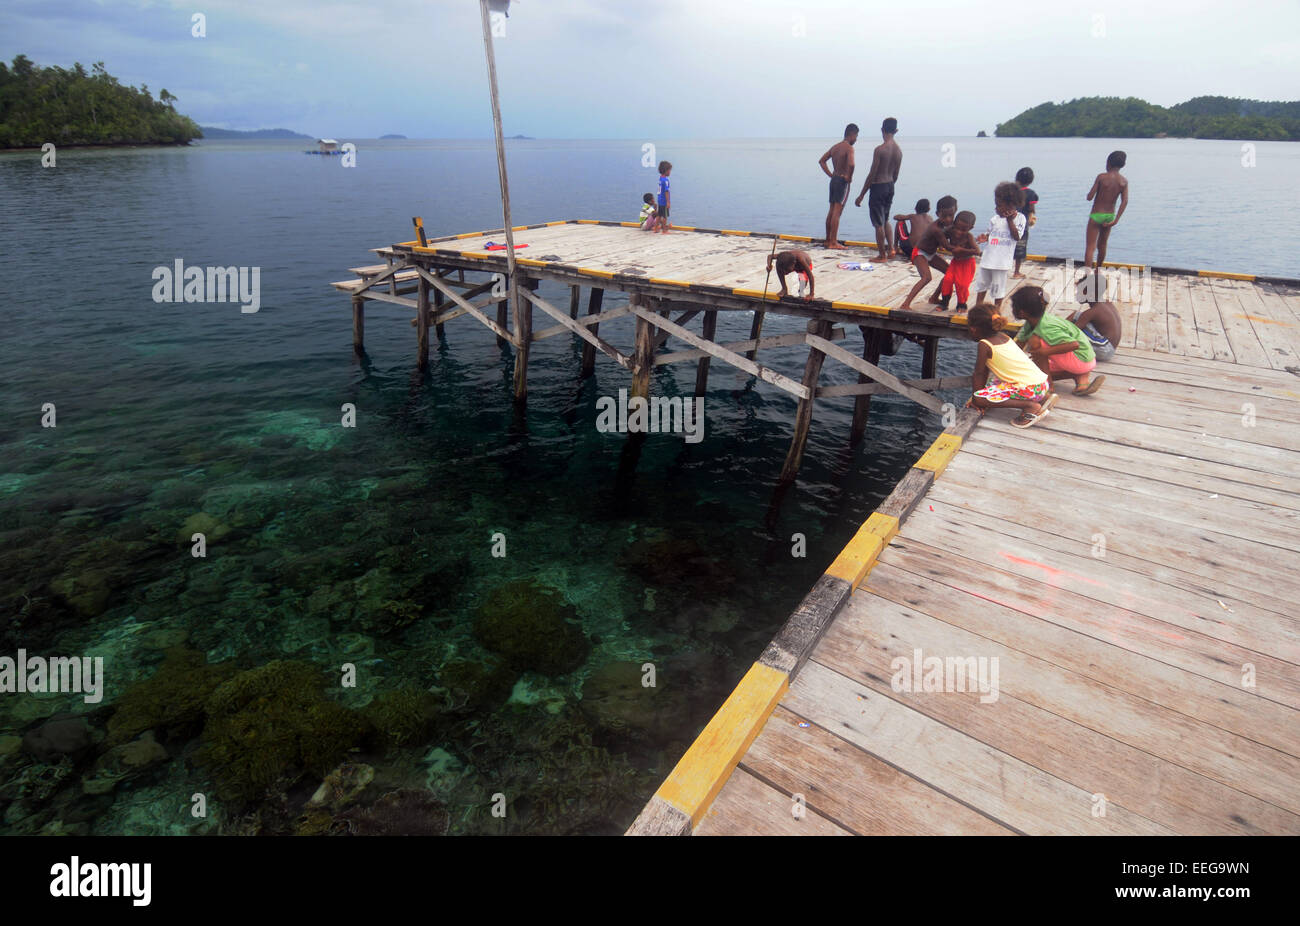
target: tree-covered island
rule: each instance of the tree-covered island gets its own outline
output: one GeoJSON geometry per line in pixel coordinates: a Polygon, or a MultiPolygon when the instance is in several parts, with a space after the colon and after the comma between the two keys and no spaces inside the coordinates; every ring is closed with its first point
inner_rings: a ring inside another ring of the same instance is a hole
{"type": "Polygon", "coordinates": [[[1167,108],[1135,98],[1101,97],[1080,98],[1064,103],[1044,103],[1027,110],[995,128],[998,137],[1100,137],[1131,138],[1174,137],[1216,139],[1300,141],[1300,101],[1272,102],[1214,96],[1201,96],[1167,108]]]}
{"type": "Polygon", "coordinates": [[[37,66],[24,55],[18,55],[9,66],[0,61],[0,148],[39,147],[48,142],[57,145],[111,145],[184,144],[203,135],[197,123],[175,110],[176,97],[163,88],[155,100],[147,87],[125,86],[107,72],[102,61],[94,64],[89,72],[78,62],[71,69],[37,66]]]}

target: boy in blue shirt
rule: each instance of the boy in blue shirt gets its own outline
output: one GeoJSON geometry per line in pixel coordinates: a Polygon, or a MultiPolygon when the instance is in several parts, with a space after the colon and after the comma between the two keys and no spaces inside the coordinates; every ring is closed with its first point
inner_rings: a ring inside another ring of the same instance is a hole
{"type": "Polygon", "coordinates": [[[659,163],[659,189],[657,201],[657,214],[660,233],[668,233],[670,202],[670,183],[669,178],[672,168],[671,163],[665,160],[659,163]]]}

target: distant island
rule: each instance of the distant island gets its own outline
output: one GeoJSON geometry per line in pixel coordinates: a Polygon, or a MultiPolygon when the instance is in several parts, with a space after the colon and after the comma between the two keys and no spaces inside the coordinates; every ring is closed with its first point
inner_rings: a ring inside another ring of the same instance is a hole
{"type": "Polygon", "coordinates": [[[983,138],[987,137],[987,133],[982,129],[977,132],[977,138],[983,138]]]}
{"type": "Polygon", "coordinates": [[[1242,140],[1300,140],[1300,101],[1272,102],[1214,96],[1201,96],[1167,108],[1135,98],[1101,97],[1082,98],[1059,104],[1042,103],[995,127],[995,135],[1001,137],[1091,137],[1146,138],[1169,137],[1242,140]]]}
{"type": "Polygon", "coordinates": [[[191,119],[175,111],[176,97],[163,88],[155,100],[145,84],[139,88],[123,85],[107,73],[103,62],[95,62],[89,74],[79,61],[70,69],[37,66],[24,55],[18,55],[9,66],[0,61],[0,148],[38,148],[49,142],[58,145],[182,145],[201,135],[200,127],[191,119]]]}
{"type": "Polygon", "coordinates": [[[531,137],[521,134],[517,134],[509,137],[510,139],[527,140],[536,140],[531,137]]]}
{"type": "Polygon", "coordinates": [[[314,136],[297,133],[283,128],[251,130],[232,130],[206,126],[201,126],[202,137],[209,139],[313,139],[314,136]]]}
{"type": "Polygon", "coordinates": [[[400,134],[387,134],[380,136],[380,140],[406,140],[407,136],[400,134]]]}

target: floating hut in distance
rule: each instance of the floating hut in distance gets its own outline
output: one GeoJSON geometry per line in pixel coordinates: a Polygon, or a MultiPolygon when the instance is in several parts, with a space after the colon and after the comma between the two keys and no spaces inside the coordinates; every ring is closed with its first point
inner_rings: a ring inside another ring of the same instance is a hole
{"type": "Polygon", "coordinates": [[[333,139],[318,139],[318,149],[314,151],[309,150],[304,153],[323,155],[336,155],[341,154],[339,149],[340,145],[338,141],[333,139]]]}

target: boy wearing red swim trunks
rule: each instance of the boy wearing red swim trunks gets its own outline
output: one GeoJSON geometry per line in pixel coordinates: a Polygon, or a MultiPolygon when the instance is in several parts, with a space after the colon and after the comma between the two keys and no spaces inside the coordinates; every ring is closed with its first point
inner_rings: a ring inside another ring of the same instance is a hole
{"type": "Polygon", "coordinates": [[[954,288],[958,299],[957,312],[964,312],[967,307],[970,285],[975,275],[980,251],[971,232],[976,219],[971,211],[960,211],[955,217],[953,224],[948,232],[948,242],[953,258],[943,278],[939,302],[940,308],[947,311],[954,288]]]}

